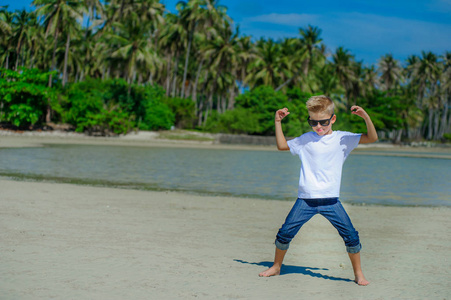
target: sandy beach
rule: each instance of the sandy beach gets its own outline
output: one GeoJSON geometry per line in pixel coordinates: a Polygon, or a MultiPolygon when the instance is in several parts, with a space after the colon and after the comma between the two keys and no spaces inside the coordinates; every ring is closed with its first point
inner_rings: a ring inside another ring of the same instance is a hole
{"type": "MultiPolygon", "coordinates": [[[[293,201],[282,201],[204,196],[171,192],[156,192],[40,182],[13,181],[3,177],[0,181],[1,196],[0,201],[0,299],[260,299],[451,299],[451,235],[451,209],[447,207],[429,207],[345,206],[359,233],[363,244],[362,255],[363,270],[371,285],[365,287],[355,285],[351,266],[342,241],[333,227],[322,216],[317,216],[304,226],[294,240],[285,260],[281,276],[266,278],[258,278],[258,273],[270,266],[273,259],[275,234],[292,206],[293,201]]],[[[1,137],[0,147],[20,147],[38,145],[43,141],[33,137],[1,137]]]]}

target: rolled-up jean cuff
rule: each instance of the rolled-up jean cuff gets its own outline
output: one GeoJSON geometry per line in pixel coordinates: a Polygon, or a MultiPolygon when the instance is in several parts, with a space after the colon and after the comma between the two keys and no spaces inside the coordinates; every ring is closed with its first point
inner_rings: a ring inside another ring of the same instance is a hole
{"type": "Polygon", "coordinates": [[[285,244],[281,243],[276,239],[275,242],[276,247],[281,250],[288,250],[288,249],[290,245],[290,243],[285,244]]]}
{"type": "Polygon", "coordinates": [[[348,253],[353,253],[351,254],[359,253],[361,250],[362,246],[359,242],[359,244],[355,246],[347,246],[346,249],[348,253]]]}

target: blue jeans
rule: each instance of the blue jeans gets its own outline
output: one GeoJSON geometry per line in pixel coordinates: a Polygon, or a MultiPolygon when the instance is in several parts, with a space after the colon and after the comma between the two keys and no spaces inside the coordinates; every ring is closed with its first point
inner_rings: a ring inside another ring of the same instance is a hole
{"type": "Polygon", "coordinates": [[[306,199],[302,199],[298,198],[282,226],[279,230],[275,241],[276,247],[282,250],[287,250],[291,241],[303,225],[315,215],[319,213],[329,220],[334,227],[338,230],[338,232],[343,239],[348,253],[359,253],[362,247],[360,243],[358,232],[355,230],[349,217],[338,198],[306,199]]]}

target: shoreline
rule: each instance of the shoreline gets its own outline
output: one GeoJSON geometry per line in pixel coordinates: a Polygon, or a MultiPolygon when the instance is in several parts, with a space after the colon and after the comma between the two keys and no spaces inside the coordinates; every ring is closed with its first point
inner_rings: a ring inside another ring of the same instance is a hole
{"type": "MultiPolygon", "coordinates": [[[[107,145],[125,147],[192,148],[199,149],[261,151],[278,152],[273,146],[257,146],[225,145],[194,141],[170,141],[157,139],[154,132],[144,132],[143,134],[114,138],[98,138],[75,135],[77,136],[45,133],[37,135],[28,135],[0,136],[0,150],[10,147],[45,147],[49,145],[94,145],[103,146],[107,145]]],[[[293,199],[275,194],[271,196],[259,194],[255,192],[230,194],[225,190],[220,191],[207,189],[184,189],[179,186],[170,186],[141,182],[117,181],[111,180],[107,177],[101,179],[97,178],[79,178],[68,173],[64,177],[52,176],[52,172],[44,175],[39,171],[35,174],[21,174],[19,170],[1,172],[0,178],[16,181],[82,185],[82,186],[101,187],[130,190],[176,192],[200,196],[244,197],[248,199],[270,199],[285,202],[293,199]]],[[[444,151],[429,152],[431,149],[410,149],[390,147],[379,145],[381,147],[358,147],[351,155],[407,157],[418,158],[451,159],[451,153],[444,151]]],[[[449,207],[448,203],[441,201],[420,201],[418,206],[407,203],[381,199],[361,200],[351,195],[343,195],[342,202],[350,205],[361,206],[410,207],[449,207]]],[[[416,159],[411,161],[415,163],[416,159]]]]}
{"type": "MultiPolygon", "coordinates": [[[[244,199],[264,201],[293,202],[293,198],[287,199],[280,199],[268,197],[264,197],[257,195],[234,195],[219,193],[215,193],[203,191],[168,189],[157,187],[148,187],[136,185],[130,185],[119,183],[110,183],[86,181],[78,179],[66,178],[40,178],[20,174],[18,175],[4,175],[0,174],[0,180],[28,183],[59,184],[67,184],[82,187],[103,188],[123,190],[148,192],[165,193],[173,193],[184,194],[195,197],[218,197],[244,199]]],[[[451,206],[447,205],[424,205],[402,204],[372,203],[358,202],[360,203],[350,202],[340,199],[342,203],[349,206],[366,207],[389,207],[400,208],[404,207],[411,208],[440,208],[451,209],[451,206]]]]}
{"type": "MultiPolygon", "coordinates": [[[[53,131],[55,132],[29,132],[19,133],[0,130],[0,149],[7,148],[42,147],[46,145],[56,144],[77,145],[100,145],[123,146],[146,147],[166,147],[220,149],[239,150],[270,151],[277,151],[276,146],[265,145],[229,144],[220,143],[213,139],[210,141],[188,140],[179,140],[163,139],[159,138],[157,132],[147,132],[143,131],[122,136],[116,137],[93,137],[71,132],[53,131]]],[[[451,159],[451,147],[420,147],[404,146],[382,143],[376,143],[367,145],[360,145],[350,154],[365,155],[376,155],[429,158],[451,159]]],[[[204,136],[211,137],[210,133],[204,136]]]]}
{"type": "Polygon", "coordinates": [[[448,229],[451,225],[451,209],[444,207],[396,207],[344,205],[360,234],[362,242],[362,265],[366,278],[372,283],[364,288],[353,283],[352,269],[342,241],[332,226],[322,217],[316,216],[303,227],[292,243],[280,276],[269,278],[259,278],[258,273],[270,266],[274,252],[274,238],[293,202],[229,197],[192,195],[183,193],[130,190],[51,183],[10,181],[0,178],[0,212],[2,219],[0,226],[0,268],[2,299],[149,299],[150,294],[154,299],[262,299],[278,297],[286,299],[297,297],[309,299],[448,299],[451,289],[445,279],[451,276],[450,260],[451,242],[448,229]]]}

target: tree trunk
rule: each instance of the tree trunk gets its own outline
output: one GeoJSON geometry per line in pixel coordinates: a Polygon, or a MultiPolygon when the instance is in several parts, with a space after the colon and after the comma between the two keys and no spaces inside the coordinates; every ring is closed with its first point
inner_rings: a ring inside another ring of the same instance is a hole
{"type": "Polygon", "coordinates": [[[15,70],[16,72],[18,67],[20,54],[21,45],[21,41],[19,38],[18,44],[16,50],[16,54],[17,54],[15,66],[15,70]]]}
{"type": "Polygon", "coordinates": [[[228,97],[225,95],[223,95],[222,106],[222,112],[225,113],[227,109],[227,107],[228,97]]]}
{"type": "Polygon", "coordinates": [[[216,87],[216,85],[214,85],[214,86],[209,94],[208,101],[207,109],[206,110],[206,114],[203,122],[205,125],[206,121],[207,123],[208,117],[210,113],[213,109],[213,91],[215,91],[216,87]]]}
{"type": "MultiPolygon", "coordinates": [[[[230,110],[232,110],[234,108],[235,100],[235,86],[236,82],[237,81],[233,80],[233,83],[229,89],[229,97],[227,109],[230,110]]],[[[236,78],[236,72],[234,72],[234,78],[236,78]]]]}
{"type": "MultiPolygon", "coordinates": [[[[57,44],[57,40],[58,32],[59,31],[55,30],[54,42],[54,46],[52,58],[51,70],[52,72],[55,68],[56,52],[57,44]]],[[[50,75],[49,78],[48,87],[52,87],[52,75],[50,75]]]]}
{"type": "Polygon", "coordinates": [[[434,140],[436,140],[440,139],[439,133],[440,123],[440,109],[437,109],[434,115],[434,140]]]}
{"type": "Polygon", "coordinates": [[[302,71],[302,69],[299,69],[301,70],[297,70],[299,71],[289,79],[283,83],[278,87],[275,90],[276,92],[283,88],[284,87],[297,77],[302,71]]]}
{"type": "MultiPolygon", "coordinates": [[[[51,70],[52,72],[55,68],[56,60],[56,52],[57,44],[58,30],[55,30],[54,43],[54,47],[53,51],[52,60],[51,70]]],[[[46,122],[46,123],[50,123],[51,121],[51,110],[50,103],[47,104],[46,122]]],[[[52,86],[52,74],[50,74],[49,77],[48,87],[51,88],[52,86]]],[[[50,102],[50,99],[48,99],[48,102],[50,102]]]]}
{"type": "Polygon", "coordinates": [[[447,116],[449,108],[447,103],[445,101],[442,113],[440,124],[439,134],[439,138],[442,138],[445,133],[446,133],[447,123],[447,116]]]}
{"type": "Polygon", "coordinates": [[[394,130],[393,133],[393,143],[396,144],[400,144],[403,131],[403,129],[398,129],[400,130],[394,130]]]}
{"type": "Polygon", "coordinates": [[[309,58],[307,58],[303,61],[302,66],[304,76],[307,77],[309,69],[310,61],[311,54],[309,54],[309,58]]]}
{"type": "Polygon", "coordinates": [[[167,61],[167,69],[166,86],[166,95],[168,98],[170,91],[170,87],[171,71],[170,71],[172,63],[171,62],[172,58],[170,54],[167,61]]]}
{"type": "Polygon", "coordinates": [[[182,85],[181,98],[184,98],[185,94],[185,81],[186,83],[188,65],[190,52],[192,41],[192,33],[190,33],[189,38],[187,50],[185,61],[184,73],[183,78],[182,85]]]}
{"type": "Polygon", "coordinates": [[[222,108],[222,95],[217,95],[217,101],[216,99],[217,105],[217,111],[219,114],[223,113],[222,108]]]}
{"type": "Polygon", "coordinates": [[[449,112],[451,106],[451,102],[448,106],[447,113],[448,117],[446,126],[444,134],[445,133],[451,133],[451,112],[449,112]]]}
{"type": "Polygon", "coordinates": [[[428,124],[429,122],[428,129],[427,139],[430,140],[433,138],[433,124],[432,126],[433,122],[433,109],[431,108],[429,108],[429,117],[428,124]]]}
{"type": "Polygon", "coordinates": [[[210,92],[208,99],[208,104],[206,110],[205,117],[203,121],[203,125],[204,124],[207,122],[210,111],[213,109],[213,92],[210,92]]]}
{"type": "Polygon", "coordinates": [[[70,45],[70,32],[68,32],[66,44],[65,54],[64,61],[63,77],[62,86],[64,87],[67,81],[67,68],[68,56],[70,45]]]}
{"type": "Polygon", "coordinates": [[[173,69],[173,78],[171,94],[172,97],[175,97],[176,93],[176,82],[178,67],[179,55],[177,55],[176,58],[173,69]]]}
{"type": "Polygon", "coordinates": [[[202,119],[203,113],[202,111],[204,103],[205,102],[201,101],[200,102],[198,110],[198,127],[201,127],[202,123],[202,119]]]}
{"type": "Polygon", "coordinates": [[[192,93],[192,99],[195,103],[195,113],[197,113],[197,87],[200,75],[201,70],[203,65],[204,59],[202,58],[197,71],[196,77],[193,88],[192,93]]]}

